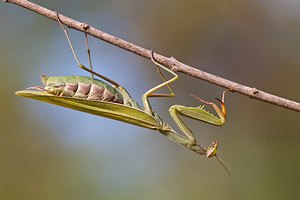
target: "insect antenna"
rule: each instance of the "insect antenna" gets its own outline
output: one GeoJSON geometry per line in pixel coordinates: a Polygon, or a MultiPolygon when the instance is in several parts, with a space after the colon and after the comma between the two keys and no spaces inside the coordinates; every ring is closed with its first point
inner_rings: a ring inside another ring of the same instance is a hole
{"type": "Polygon", "coordinates": [[[231,165],[216,155],[215,156],[218,161],[227,172],[230,177],[231,175],[230,173],[231,169],[231,165]],[[223,164],[224,162],[228,167],[228,168],[223,164]]]}

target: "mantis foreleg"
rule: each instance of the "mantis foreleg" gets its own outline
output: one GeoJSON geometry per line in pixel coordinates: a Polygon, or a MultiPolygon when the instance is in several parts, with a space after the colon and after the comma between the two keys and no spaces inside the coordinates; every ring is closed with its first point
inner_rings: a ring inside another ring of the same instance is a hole
{"type": "Polygon", "coordinates": [[[222,101],[218,99],[221,103],[222,111],[219,109],[217,105],[213,103],[207,102],[193,95],[192,96],[205,103],[204,105],[196,107],[188,107],[180,105],[173,105],[169,110],[170,113],[173,119],[177,125],[186,136],[195,141],[196,141],[194,136],[192,132],[189,128],[184,122],[180,116],[180,115],[208,123],[214,125],[220,126],[224,124],[226,119],[226,111],[224,101],[225,93],[230,90],[227,90],[223,92],[223,94],[222,101]],[[203,108],[206,104],[212,106],[215,110],[219,117],[216,116],[210,113],[203,108]]]}

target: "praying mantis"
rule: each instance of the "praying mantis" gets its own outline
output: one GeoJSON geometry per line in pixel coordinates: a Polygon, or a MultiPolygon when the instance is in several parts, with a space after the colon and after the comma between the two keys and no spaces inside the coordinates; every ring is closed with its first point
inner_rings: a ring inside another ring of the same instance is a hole
{"type": "Polygon", "coordinates": [[[197,107],[187,107],[179,105],[173,105],[169,110],[171,116],[179,128],[185,134],[182,135],[173,130],[157,113],[153,111],[149,99],[151,97],[174,97],[175,95],[169,84],[177,80],[179,75],[157,62],[154,57],[154,54],[151,50],[151,60],[157,67],[159,73],[162,77],[164,82],[146,92],[142,97],[144,108],[137,103],[130,95],[125,88],[116,82],[92,70],[90,53],[87,40],[87,34],[85,34],[86,38],[88,54],[90,62],[90,69],[79,62],[73,47],[68,33],[62,24],[57,13],[57,20],[64,31],[76,61],[81,69],[91,73],[92,77],[80,76],[46,76],[42,75],[41,80],[45,87],[36,86],[28,88],[25,90],[18,91],[14,94],[21,96],[53,104],[88,113],[120,121],[134,125],[158,131],[175,142],[197,153],[209,157],[215,157],[230,175],[229,171],[220,160],[216,153],[218,145],[218,141],[213,141],[211,145],[207,148],[198,144],[192,132],[182,119],[180,115],[208,123],[213,125],[220,126],[224,124],[226,119],[226,111],[224,102],[225,94],[228,90],[223,92],[222,100],[218,99],[221,104],[221,110],[216,104],[205,101],[192,95],[204,103],[204,105],[197,107]],[[170,89],[171,94],[157,94],[154,92],[166,86],[170,89]],[[213,107],[217,113],[218,117],[210,113],[204,109],[205,105],[209,105],[213,107]],[[161,72],[160,68],[172,74],[173,78],[167,80],[161,72]],[[102,81],[93,78],[94,75],[102,79],[111,84],[110,85],[102,81]]]}

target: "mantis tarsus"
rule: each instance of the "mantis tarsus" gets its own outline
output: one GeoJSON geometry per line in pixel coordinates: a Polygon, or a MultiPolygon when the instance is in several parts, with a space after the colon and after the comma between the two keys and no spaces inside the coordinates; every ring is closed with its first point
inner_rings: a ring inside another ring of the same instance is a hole
{"type": "MultiPolygon", "coordinates": [[[[211,145],[207,148],[198,144],[192,132],[184,122],[180,116],[181,115],[211,124],[220,126],[225,123],[226,113],[224,102],[224,97],[227,90],[223,92],[222,100],[217,99],[221,102],[222,111],[213,103],[207,102],[197,97],[195,97],[205,104],[198,107],[187,107],[179,105],[174,105],[168,110],[175,122],[184,134],[184,135],[179,134],[172,129],[158,114],[153,111],[148,97],[173,97],[175,95],[169,84],[178,79],[178,75],[174,72],[156,61],[152,51],[152,60],[156,65],[159,73],[162,77],[164,82],[146,92],[142,97],[144,109],[133,99],[123,86],[108,78],[87,68],[79,62],[69,37],[68,33],[62,24],[57,13],[57,19],[65,33],[74,56],[80,68],[91,73],[99,77],[113,85],[113,87],[99,80],[93,78],[82,76],[70,76],[60,77],[52,76],[50,77],[42,75],[42,82],[45,88],[37,86],[28,88],[27,90],[17,91],[16,94],[25,97],[53,104],[88,113],[113,119],[149,129],[157,130],[162,134],[174,141],[199,154],[209,157],[216,157],[217,159],[230,175],[229,171],[222,163],[216,153],[218,144],[217,141],[213,141],[211,145]],[[165,86],[169,88],[171,94],[155,94],[153,93],[165,86]],[[166,80],[159,68],[163,69],[175,76],[169,80],[166,80]],[[219,118],[204,109],[204,105],[211,105],[215,110],[219,118]],[[36,89],[34,91],[28,89],[36,89]]],[[[88,54],[91,68],[91,61],[89,48],[87,43],[88,54]]]]}

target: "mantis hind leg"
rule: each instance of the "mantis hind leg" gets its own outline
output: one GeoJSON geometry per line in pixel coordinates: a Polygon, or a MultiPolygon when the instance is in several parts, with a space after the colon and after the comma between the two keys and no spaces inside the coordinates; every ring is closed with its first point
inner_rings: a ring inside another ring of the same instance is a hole
{"type": "Polygon", "coordinates": [[[152,108],[148,98],[151,97],[174,97],[175,95],[172,89],[169,84],[173,82],[178,79],[178,75],[176,73],[162,65],[155,60],[154,57],[153,51],[151,51],[151,59],[153,63],[157,66],[158,73],[160,74],[164,81],[164,82],[151,89],[144,94],[142,98],[145,109],[148,113],[152,112],[152,108]],[[153,94],[153,93],[162,88],[165,87],[166,85],[169,89],[171,93],[172,94],[153,94]],[[163,69],[174,75],[174,77],[169,80],[166,80],[166,79],[160,70],[161,67],[163,69]]]}
{"type": "Polygon", "coordinates": [[[57,19],[57,20],[64,31],[67,38],[73,54],[75,59],[78,64],[80,68],[92,74],[92,79],[94,74],[95,75],[112,84],[117,87],[121,86],[116,82],[103,75],[100,74],[92,70],[91,58],[90,54],[90,50],[88,44],[87,34],[85,33],[86,40],[87,46],[88,58],[89,56],[90,69],[86,67],[82,64],[80,63],[78,58],[76,54],[74,49],[67,31],[62,24],[62,23],[57,12],[56,11],[57,19]]]}
{"type": "Polygon", "coordinates": [[[123,95],[124,104],[126,105],[130,105],[135,108],[142,109],[140,105],[132,99],[130,95],[125,88],[116,82],[105,76],[93,71],[92,67],[90,51],[88,43],[87,34],[86,32],[85,35],[87,47],[88,57],[89,57],[90,69],[86,67],[82,64],[79,61],[77,57],[74,49],[67,31],[62,24],[62,23],[59,17],[58,13],[56,13],[57,15],[57,20],[64,31],[67,38],[72,51],[76,61],[81,69],[82,69],[90,73],[91,73],[93,79],[93,75],[95,75],[110,83],[115,87],[113,88],[118,88],[119,92],[123,95]]]}

